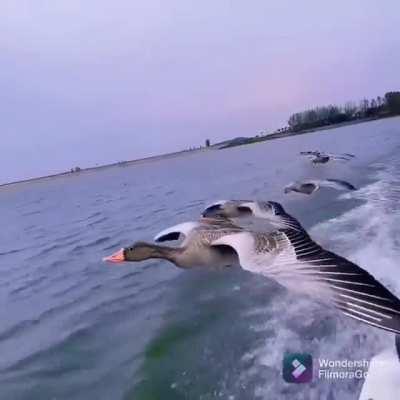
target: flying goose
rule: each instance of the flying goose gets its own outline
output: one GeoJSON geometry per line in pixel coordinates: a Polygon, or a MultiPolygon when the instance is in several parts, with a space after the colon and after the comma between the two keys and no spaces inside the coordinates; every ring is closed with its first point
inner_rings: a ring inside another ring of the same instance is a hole
{"type": "Polygon", "coordinates": [[[291,229],[301,231],[305,231],[297,219],[288,214],[280,203],[272,201],[237,200],[219,200],[207,206],[202,213],[203,217],[209,217],[213,218],[217,217],[232,218],[240,218],[248,216],[265,219],[271,225],[276,229],[291,229]]]}
{"type": "Polygon", "coordinates": [[[201,267],[208,266],[217,268],[227,266],[238,265],[238,258],[236,253],[231,247],[225,246],[210,247],[210,242],[225,234],[238,232],[243,230],[225,218],[202,218],[201,220],[183,223],[173,226],[162,231],[154,237],[155,242],[175,241],[183,237],[184,239],[179,247],[172,247],[139,241],[126,248],[123,248],[110,256],[103,258],[103,261],[115,263],[120,263],[126,261],[137,262],[149,259],[164,259],[171,262],[177,266],[182,268],[201,267]]]}
{"type": "Polygon", "coordinates": [[[352,154],[348,153],[340,154],[336,154],[317,151],[302,151],[299,155],[304,155],[311,159],[312,163],[317,164],[323,164],[329,162],[330,160],[334,160],[336,161],[340,160],[345,161],[349,161],[350,159],[356,157],[352,154]]]}
{"type": "Polygon", "coordinates": [[[331,153],[320,151],[302,151],[301,150],[300,155],[311,156],[326,156],[334,158],[344,159],[348,159],[355,158],[355,155],[350,153],[346,153],[338,154],[331,153]]]}
{"type": "Polygon", "coordinates": [[[334,179],[326,179],[324,180],[309,180],[299,181],[291,183],[284,188],[284,193],[288,193],[292,191],[301,193],[309,195],[320,189],[320,187],[329,187],[338,190],[348,190],[353,191],[357,189],[351,184],[345,181],[334,179]]]}
{"type": "Polygon", "coordinates": [[[320,154],[313,157],[311,157],[311,162],[314,164],[324,164],[330,161],[331,159],[331,157],[324,155],[320,154]]]}
{"type": "Polygon", "coordinates": [[[235,250],[238,255],[240,265],[244,269],[273,279],[288,289],[310,296],[320,301],[334,306],[347,316],[375,327],[400,334],[400,300],[366,271],[346,259],[324,249],[313,241],[305,232],[288,229],[267,233],[244,231],[226,234],[212,241],[211,245],[226,245],[235,250]]]}

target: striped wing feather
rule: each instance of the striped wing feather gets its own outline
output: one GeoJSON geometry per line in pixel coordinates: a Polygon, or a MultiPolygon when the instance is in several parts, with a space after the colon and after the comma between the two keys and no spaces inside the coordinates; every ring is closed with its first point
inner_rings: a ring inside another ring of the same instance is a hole
{"type": "Polygon", "coordinates": [[[313,286],[320,286],[321,292],[325,291],[329,300],[347,316],[385,330],[400,333],[400,300],[370,274],[366,271],[348,260],[324,249],[316,243],[305,233],[286,230],[282,232],[289,242],[296,255],[296,274],[301,275],[302,279],[307,278],[311,279],[313,286]]]}

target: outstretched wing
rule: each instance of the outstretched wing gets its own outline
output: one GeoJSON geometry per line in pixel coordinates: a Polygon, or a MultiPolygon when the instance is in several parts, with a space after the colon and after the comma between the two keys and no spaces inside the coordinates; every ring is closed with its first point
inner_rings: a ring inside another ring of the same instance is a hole
{"type": "Polygon", "coordinates": [[[287,231],[281,233],[286,243],[283,247],[292,248],[295,254],[293,261],[293,274],[298,282],[304,280],[311,289],[308,293],[332,304],[346,315],[350,317],[376,327],[393,332],[400,333],[400,300],[370,274],[362,268],[346,259],[324,249],[301,232],[287,231]]]}
{"type": "Polygon", "coordinates": [[[334,188],[340,190],[349,190],[353,191],[357,189],[354,186],[348,182],[342,180],[332,179],[325,179],[327,180],[322,180],[320,183],[321,186],[324,186],[334,188]]]}
{"type": "Polygon", "coordinates": [[[331,157],[329,158],[333,160],[338,160],[349,161],[352,157],[348,155],[344,154],[339,154],[327,153],[323,153],[324,157],[325,156],[331,157]]]}
{"type": "Polygon", "coordinates": [[[224,236],[213,242],[212,245],[224,244],[230,246],[237,252],[241,265],[244,269],[270,277],[289,289],[311,296],[317,300],[334,306],[347,316],[365,323],[391,332],[400,333],[400,300],[370,274],[366,271],[348,260],[324,249],[313,241],[304,231],[282,230],[270,234],[243,232],[224,236]]]}
{"type": "Polygon", "coordinates": [[[157,242],[162,242],[167,241],[178,240],[181,236],[186,237],[197,228],[201,225],[199,222],[190,221],[192,222],[187,222],[176,225],[165,229],[157,234],[153,239],[157,242]]]}
{"type": "Polygon", "coordinates": [[[204,210],[203,213],[204,214],[208,212],[217,211],[221,209],[228,201],[229,200],[218,200],[214,202],[207,205],[204,210]]]}

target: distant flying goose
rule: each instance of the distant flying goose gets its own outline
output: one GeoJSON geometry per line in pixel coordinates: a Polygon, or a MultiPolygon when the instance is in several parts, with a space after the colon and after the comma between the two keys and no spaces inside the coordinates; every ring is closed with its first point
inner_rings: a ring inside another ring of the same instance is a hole
{"type": "Polygon", "coordinates": [[[313,156],[326,156],[336,158],[346,159],[355,158],[355,155],[350,153],[345,153],[339,154],[329,153],[321,151],[302,151],[301,150],[300,155],[313,156]]]}
{"type": "Polygon", "coordinates": [[[290,229],[302,231],[304,230],[299,221],[286,212],[281,204],[273,201],[236,200],[219,200],[207,206],[202,214],[205,217],[211,217],[240,218],[248,216],[265,219],[269,224],[278,229],[290,229]]]}
{"type": "Polygon", "coordinates": [[[199,221],[182,223],[166,229],[155,236],[154,240],[157,242],[174,241],[183,236],[184,240],[179,247],[172,247],[143,242],[136,242],[127,248],[123,248],[110,256],[103,259],[103,261],[118,263],[126,261],[137,262],[149,259],[164,259],[171,262],[177,266],[182,268],[201,267],[222,267],[238,265],[238,258],[236,253],[231,247],[225,246],[211,247],[210,242],[223,235],[230,233],[240,232],[242,229],[226,219],[222,218],[203,218],[199,221]]]}
{"type": "Polygon", "coordinates": [[[324,155],[318,155],[311,157],[311,159],[312,163],[317,164],[324,164],[330,161],[331,159],[331,157],[324,155]]]}
{"type": "Polygon", "coordinates": [[[336,154],[317,151],[302,151],[299,155],[304,155],[311,159],[311,160],[314,164],[325,163],[330,162],[328,161],[333,160],[337,161],[340,160],[345,161],[349,161],[350,159],[356,157],[352,154],[348,153],[340,154],[336,154]]]}
{"type": "Polygon", "coordinates": [[[262,233],[245,231],[232,233],[224,235],[213,241],[212,245],[222,245],[231,246],[238,254],[240,265],[244,269],[273,279],[288,289],[310,296],[320,301],[334,306],[347,316],[375,327],[400,334],[400,300],[366,271],[346,259],[324,249],[313,241],[304,231],[287,230],[277,230],[272,233],[262,233]]]}
{"type": "Polygon", "coordinates": [[[299,181],[291,183],[284,188],[284,193],[288,193],[292,191],[301,193],[309,195],[320,189],[320,187],[329,187],[338,190],[348,190],[353,191],[357,189],[351,184],[345,181],[334,179],[326,179],[324,180],[307,180],[299,182],[299,181]]]}

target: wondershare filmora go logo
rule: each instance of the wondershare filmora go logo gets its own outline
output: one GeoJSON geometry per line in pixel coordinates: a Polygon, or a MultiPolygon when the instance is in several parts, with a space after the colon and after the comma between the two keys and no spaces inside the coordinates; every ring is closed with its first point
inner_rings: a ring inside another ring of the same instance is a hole
{"type": "Polygon", "coordinates": [[[312,381],[313,371],[313,366],[312,357],[310,354],[302,353],[291,353],[285,355],[283,361],[283,378],[286,382],[291,383],[306,383],[312,381]]]}

